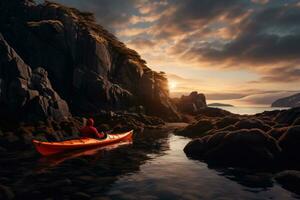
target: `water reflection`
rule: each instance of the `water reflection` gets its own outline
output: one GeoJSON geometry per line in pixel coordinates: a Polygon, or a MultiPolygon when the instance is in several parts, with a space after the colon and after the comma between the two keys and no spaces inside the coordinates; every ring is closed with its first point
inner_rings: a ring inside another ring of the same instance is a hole
{"type": "Polygon", "coordinates": [[[73,199],[75,193],[80,192],[86,194],[91,198],[104,197],[108,199],[294,199],[298,197],[274,183],[269,174],[257,173],[240,169],[228,168],[210,168],[203,162],[188,159],[182,150],[189,139],[173,135],[171,130],[149,130],[135,135],[132,143],[109,148],[88,150],[65,155],[61,157],[42,159],[35,154],[27,153],[10,154],[7,158],[0,159],[0,184],[4,184],[10,187],[15,191],[16,199],[45,199],[46,197],[54,199],[73,199]]]}
{"type": "Polygon", "coordinates": [[[54,167],[68,160],[80,157],[88,157],[88,156],[92,158],[93,162],[95,162],[101,158],[105,151],[110,151],[114,149],[119,148],[126,145],[130,145],[133,143],[131,139],[130,141],[125,141],[115,144],[110,145],[108,146],[95,148],[89,149],[79,150],[63,153],[64,154],[55,155],[48,157],[41,157],[38,162],[39,162],[38,166],[37,171],[41,171],[46,170],[52,167],[54,167]]]}

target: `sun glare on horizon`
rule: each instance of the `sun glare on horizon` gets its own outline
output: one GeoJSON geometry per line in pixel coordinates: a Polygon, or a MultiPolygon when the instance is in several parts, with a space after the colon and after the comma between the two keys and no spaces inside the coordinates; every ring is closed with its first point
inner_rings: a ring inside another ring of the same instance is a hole
{"type": "Polygon", "coordinates": [[[177,87],[177,82],[173,81],[169,81],[168,86],[169,86],[169,90],[172,91],[174,91],[177,87]]]}

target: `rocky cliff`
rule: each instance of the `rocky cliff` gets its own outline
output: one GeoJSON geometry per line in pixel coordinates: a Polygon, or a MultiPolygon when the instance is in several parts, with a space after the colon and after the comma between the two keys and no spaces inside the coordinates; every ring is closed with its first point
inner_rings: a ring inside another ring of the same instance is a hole
{"type": "Polygon", "coordinates": [[[188,96],[182,95],[180,99],[174,100],[175,103],[179,111],[183,113],[194,114],[194,115],[199,113],[201,109],[206,108],[207,106],[206,99],[205,95],[196,91],[194,91],[187,95],[188,96]]]}
{"type": "Polygon", "coordinates": [[[73,8],[69,8],[56,3],[46,2],[42,4],[37,4],[31,0],[2,0],[0,4],[0,24],[1,42],[1,63],[0,67],[1,99],[1,109],[7,112],[1,112],[2,116],[10,115],[17,117],[33,118],[67,116],[71,114],[80,115],[97,112],[104,109],[109,110],[122,110],[139,108],[143,106],[147,114],[159,116],[163,118],[173,120],[179,117],[176,110],[169,97],[167,80],[164,73],[159,73],[151,70],[137,52],[128,48],[113,35],[96,23],[93,14],[81,12],[73,8]],[[17,111],[21,111],[20,115],[16,115],[17,111]]]}
{"type": "Polygon", "coordinates": [[[300,93],[296,93],[298,94],[295,94],[291,96],[279,99],[274,102],[273,102],[271,106],[274,107],[300,107],[300,93]]]}

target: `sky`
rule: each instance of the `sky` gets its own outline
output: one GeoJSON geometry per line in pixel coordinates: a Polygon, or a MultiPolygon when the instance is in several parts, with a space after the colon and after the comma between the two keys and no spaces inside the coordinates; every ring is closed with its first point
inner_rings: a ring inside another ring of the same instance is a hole
{"type": "Polygon", "coordinates": [[[250,105],[263,106],[268,105],[278,98],[287,96],[300,91],[300,0],[294,0],[151,0],[53,0],[59,3],[94,13],[97,21],[104,27],[113,33],[129,47],[135,49],[146,60],[149,67],[154,70],[167,72],[171,96],[175,97],[195,91],[205,94],[209,102],[231,103],[237,105],[250,105]]]}

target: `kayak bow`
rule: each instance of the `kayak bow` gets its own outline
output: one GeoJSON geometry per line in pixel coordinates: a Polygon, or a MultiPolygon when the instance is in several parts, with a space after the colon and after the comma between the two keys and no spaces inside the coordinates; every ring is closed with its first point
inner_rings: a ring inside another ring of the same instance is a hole
{"type": "Polygon", "coordinates": [[[66,151],[78,149],[91,148],[99,147],[117,143],[122,141],[131,140],[132,140],[133,130],[127,132],[118,134],[107,134],[107,136],[105,139],[97,140],[99,139],[87,138],[74,139],[70,140],[57,142],[44,142],[36,140],[32,141],[36,149],[41,155],[46,156],[47,156],[59,153],[66,151]]]}

